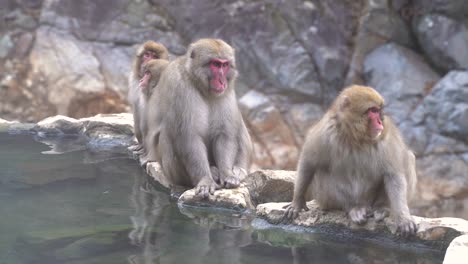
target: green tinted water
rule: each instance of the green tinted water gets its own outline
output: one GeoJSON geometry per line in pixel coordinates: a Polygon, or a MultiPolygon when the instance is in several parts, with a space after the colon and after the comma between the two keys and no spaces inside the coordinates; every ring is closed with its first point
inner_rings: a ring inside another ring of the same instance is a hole
{"type": "Polygon", "coordinates": [[[227,211],[187,208],[179,208],[168,192],[156,184],[150,182],[135,160],[130,159],[123,148],[110,148],[98,151],[87,149],[81,139],[40,140],[48,145],[39,142],[30,135],[16,135],[0,134],[0,263],[14,264],[19,263],[80,263],[84,264],[127,263],[265,263],[273,264],[282,263],[442,263],[443,252],[407,248],[394,245],[390,247],[372,242],[350,240],[318,233],[303,233],[273,229],[260,220],[255,220],[251,223],[252,217],[227,211]]]}

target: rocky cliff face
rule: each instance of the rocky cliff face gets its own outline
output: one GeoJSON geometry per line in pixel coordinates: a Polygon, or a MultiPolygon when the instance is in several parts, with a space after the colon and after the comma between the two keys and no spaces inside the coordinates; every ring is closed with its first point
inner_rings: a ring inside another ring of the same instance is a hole
{"type": "Polygon", "coordinates": [[[454,215],[468,207],[468,4],[466,0],[416,0],[306,1],[296,0],[220,1],[122,0],[84,1],[62,0],[3,0],[0,4],[0,117],[11,120],[35,121],[57,114],[78,118],[96,114],[129,111],[126,99],[128,74],[132,57],[137,45],[149,39],[157,40],[167,46],[173,58],[183,53],[190,42],[202,37],[221,37],[235,47],[240,75],[237,89],[241,108],[255,143],[255,166],[265,168],[294,169],[307,128],[319,119],[343,86],[353,83],[372,85],[384,95],[388,103],[387,111],[392,115],[418,156],[419,186],[418,208],[424,208],[427,216],[454,215]]]}

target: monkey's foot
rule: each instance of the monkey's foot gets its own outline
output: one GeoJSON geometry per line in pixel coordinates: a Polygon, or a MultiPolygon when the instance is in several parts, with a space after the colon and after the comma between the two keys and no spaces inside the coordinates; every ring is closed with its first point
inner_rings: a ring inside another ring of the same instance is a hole
{"type": "Polygon", "coordinates": [[[226,177],[221,177],[220,181],[220,185],[226,188],[232,189],[230,188],[236,188],[240,186],[240,181],[237,177],[231,176],[224,176],[226,177]]]}
{"type": "Polygon", "coordinates": [[[367,222],[368,214],[367,208],[365,207],[353,207],[348,213],[349,216],[354,223],[361,225],[367,222]]]}
{"type": "Polygon", "coordinates": [[[414,221],[413,221],[410,216],[409,218],[402,218],[396,221],[397,225],[397,232],[401,234],[402,236],[407,237],[416,233],[418,229],[418,227],[414,221]]]}
{"type": "Polygon", "coordinates": [[[209,196],[210,194],[213,195],[215,190],[219,187],[218,186],[211,178],[207,177],[206,177],[202,179],[195,188],[195,194],[204,198],[210,197],[209,196]]]}
{"type": "Polygon", "coordinates": [[[374,210],[373,215],[374,219],[378,222],[382,221],[383,220],[390,215],[388,209],[384,208],[381,208],[374,210]]]}

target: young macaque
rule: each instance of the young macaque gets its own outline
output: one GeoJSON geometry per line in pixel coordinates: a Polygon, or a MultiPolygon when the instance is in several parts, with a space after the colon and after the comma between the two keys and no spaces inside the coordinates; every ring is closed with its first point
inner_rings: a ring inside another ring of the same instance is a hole
{"type": "Polygon", "coordinates": [[[143,116],[145,111],[147,101],[141,96],[140,81],[143,76],[143,65],[150,60],[155,59],[168,60],[169,54],[167,50],[162,44],[152,41],[147,41],[138,48],[133,64],[132,70],[129,77],[129,85],[128,100],[132,108],[134,119],[134,127],[137,143],[129,148],[131,150],[141,154],[143,150],[143,136],[140,128],[143,126],[143,122],[146,122],[143,116]]]}
{"type": "Polygon", "coordinates": [[[145,144],[148,152],[143,159],[147,161],[158,161],[161,165],[164,174],[172,184],[196,188],[196,194],[204,197],[214,193],[215,189],[222,187],[227,188],[233,188],[239,186],[240,182],[247,174],[251,159],[252,143],[238,106],[234,88],[237,71],[235,62],[234,51],[231,46],[219,39],[202,39],[190,45],[186,54],[169,63],[163,72],[157,86],[150,98],[148,109],[148,123],[149,129],[145,144]],[[215,174],[210,168],[216,168],[215,174]]]}
{"type": "Polygon", "coordinates": [[[414,191],[416,183],[415,157],[405,144],[397,127],[383,112],[384,100],[380,94],[372,88],[361,86],[352,86],[343,90],[319,122],[309,130],[299,161],[292,203],[287,206],[285,217],[290,219],[296,218],[302,209],[308,210],[306,202],[312,198],[316,200],[321,208],[325,210],[337,209],[346,211],[353,222],[360,224],[365,223],[368,217],[374,214],[384,218],[388,204],[399,230],[404,236],[417,232],[417,227],[412,219],[408,206],[408,200],[414,191]]]}

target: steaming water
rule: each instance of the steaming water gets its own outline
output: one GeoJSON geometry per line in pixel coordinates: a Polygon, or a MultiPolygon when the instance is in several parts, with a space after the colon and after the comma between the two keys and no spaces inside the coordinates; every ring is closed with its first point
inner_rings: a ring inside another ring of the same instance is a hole
{"type": "Polygon", "coordinates": [[[445,252],[410,248],[402,245],[383,245],[374,241],[358,240],[315,232],[287,231],[272,227],[250,215],[242,215],[229,211],[194,208],[179,208],[166,190],[149,180],[135,160],[131,159],[122,148],[108,148],[98,151],[91,149],[80,138],[41,139],[28,135],[18,135],[0,134],[0,263],[10,264],[21,263],[66,263],[95,264],[112,263],[303,263],[441,263],[445,252]]]}

